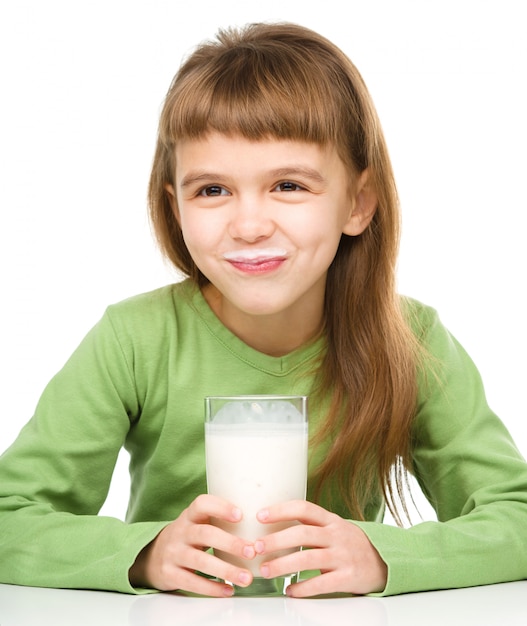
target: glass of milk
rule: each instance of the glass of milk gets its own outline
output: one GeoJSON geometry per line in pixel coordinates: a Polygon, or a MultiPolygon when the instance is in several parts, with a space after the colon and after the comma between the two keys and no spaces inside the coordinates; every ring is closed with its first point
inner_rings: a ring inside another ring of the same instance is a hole
{"type": "MultiPolygon", "coordinates": [[[[260,509],[282,502],[295,499],[305,499],[307,482],[308,430],[307,396],[281,396],[264,395],[258,396],[206,397],[205,437],[206,469],[208,493],[224,498],[243,510],[243,519],[238,523],[227,523],[220,520],[213,520],[216,525],[250,541],[290,526],[292,522],[277,524],[261,524],[256,518],[256,514],[260,509]]],[[[220,558],[250,570],[255,578],[248,588],[235,587],[235,595],[274,595],[283,593],[288,582],[298,574],[293,573],[289,578],[272,580],[261,578],[259,570],[260,564],[276,555],[257,556],[251,560],[242,559],[219,551],[215,551],[220,558]]]]}

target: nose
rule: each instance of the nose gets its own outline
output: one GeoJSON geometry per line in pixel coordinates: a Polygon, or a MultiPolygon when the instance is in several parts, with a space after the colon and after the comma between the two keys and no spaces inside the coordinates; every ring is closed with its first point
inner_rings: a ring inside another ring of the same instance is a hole
{"type": "Polygon", "coordinates": [[[229,233],[232,238],[252,243],[265,239],[271,236],[275,229],[275,224],[265,205],[265,201],[260,201],[253,197],[247,198],[240,198],[237,203],[233,206],[233,211],[229,225],[229,233]]]}

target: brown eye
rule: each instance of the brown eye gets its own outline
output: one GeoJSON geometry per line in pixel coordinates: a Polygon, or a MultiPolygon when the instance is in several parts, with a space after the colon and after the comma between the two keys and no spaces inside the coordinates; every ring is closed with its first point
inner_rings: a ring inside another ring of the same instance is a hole
{"type": "Polygon", "coordinates": [[[206,196],[216,196],[225,195],[227,194],[226,190],[222,187],[218,185],[213,185],[203,188],[199,193],[199,195],[206,196]]]}
{"type": "Polygon", "coordinates": [[[303,188],[299,185],[295,183],[289,181],[285,181],[285,182],[280,183],[276,186],[275,190],[277,190],[283,192],[288,192],[302,190],[303,188]]]}

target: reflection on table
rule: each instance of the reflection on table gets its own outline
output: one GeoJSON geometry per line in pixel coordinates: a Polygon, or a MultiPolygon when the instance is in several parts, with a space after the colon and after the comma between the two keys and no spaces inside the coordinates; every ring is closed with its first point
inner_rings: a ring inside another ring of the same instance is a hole
{"type": "Polygon", "coordinates": [[[271,598],[239,598],[217,599],[185,596],[178,594],[155,594],[139,596],[93,591],[45,589],[0,584],[0,626],[7,626],[150,626],[171,626],[179,624],[186,626],[210,625],[241,626],[338,626],[342,625],[367,626],[458,626],[527,626],[527,581],[483,587],[410,594],[385,598],[361,597],[338,597],[309,599],[271,598]]]}

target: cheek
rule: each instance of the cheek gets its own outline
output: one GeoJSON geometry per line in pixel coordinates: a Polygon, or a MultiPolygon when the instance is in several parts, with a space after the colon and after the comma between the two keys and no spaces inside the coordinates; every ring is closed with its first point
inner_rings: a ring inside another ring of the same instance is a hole
{"type": "Polygon", "coordinates": [[[342,229],[342,222],[338,216],[330,212],[326,212],[323,219],[316,222],[310,230],[309,237],[306,233],[306,243],[309,239],[308,245],[313,249],[313,253],[321,264],[329,264],[333,261],[343,234],[342,229]]]}
{"type": "Polygon", "coordinates": [[[185,243],[191,254],[201,254],[205,252],[214,250],[218,241],[218,228],[213,217],[209,215],[188,215],[182,214],[179,221],[185,243]]]}
{"type": "Polygon", "coordinates": [[[331,206],[329,207],[321,207],[316,213],[311,215],[309,219],[295,225],[291,232],[295,232],[297,237],[304,238],[305,242],[309,240],[312,244],[322,248],[337,245],[341,237],[344,220],[341,212],[331,206]]]}

